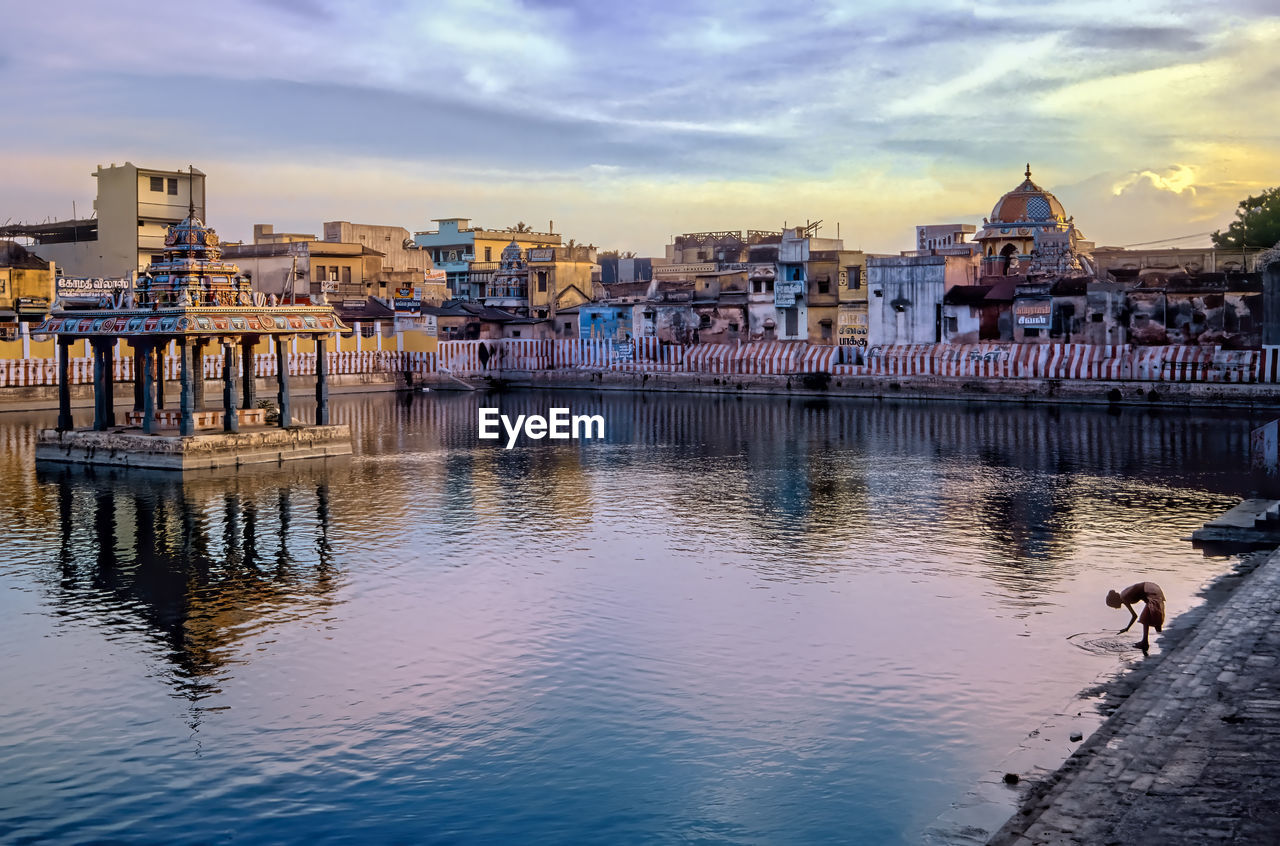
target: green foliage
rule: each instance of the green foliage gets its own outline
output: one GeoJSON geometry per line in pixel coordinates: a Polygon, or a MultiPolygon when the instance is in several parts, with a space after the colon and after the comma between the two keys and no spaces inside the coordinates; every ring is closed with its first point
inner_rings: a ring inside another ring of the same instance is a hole
{"type": "Polygon", "coordinates": [[[1273,187],[1256,196],[1250,196],[1238,204],[1236,218],[1227,228],[1213,233],[1211,238],[1217,248],[1267,248],[1280,243],[1280,187],[1273,187]]]}

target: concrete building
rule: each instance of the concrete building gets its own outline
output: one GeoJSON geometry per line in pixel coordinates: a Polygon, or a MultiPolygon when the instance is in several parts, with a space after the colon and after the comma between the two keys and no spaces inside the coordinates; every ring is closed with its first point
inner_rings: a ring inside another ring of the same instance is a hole
{"type": "Polygon", "coordinates": [[[894,257],[871,257],[867,259],[868,291],[868,341],[869,345],[937,343],[944,340],[943,302],[949,290],[973,281],[975,257],[966,255],[906,255],[894,257]]]}
{"type": "Polygon", "coordinates": [[[413,240],[417,246],[426,250],[436,268],[445,271],[447,285],[453,297],[468,300],[482,299],[485,285],[495,270],[503,249],[514,240],[522,249],[556,247],[562,244],[561,235],[551,232],[535,232],[518,226],[507,230],[491,230],[471,226],[468,218],[445,218],[432,220],[438,225],[435,230],[414,233],[413,240]]]}
{"type": "Polygon", "coordinates": [[[1263,251],[1255,248],[1223,250],[1210,247],[1192,248],[1131,248],[1106,246],[1093,248],[1092,254],[1100,273],[1116,271],[1135,271],[1138,278],[1150,273],[1172,274],[1183,273],[1238,273],[1243,269],[1249,272],[1261,272],[1257,258],[1263,251]]]}
{"type": "MultiPolygon", "coordinates": [[[[30,324],[41,322],[49,313],[55,294],[55,265],[30,252],[16,242],[0,241],[0,359],[25,359],[33,356],[30,324]]],[[[40,352],[51,353],[51,346],[46,342],[40,352]]]]}
{"type": "Polygon", "coordinates": [[[486,274],[484,283],[479,290],[479,301],[485,306],[502,309],[518,316],[555,321],[556,336],[576,337],[579,317],[576,313],[563,322],[556,319],[560,311],[603,298],[603,289],[595,283],[596,263],[595,247],[583,246],[539,247],[523,250],[514,237],[503,249],[496,269],[486,274]]]}
{"type": "Polygon", "coordinates": [[[189,206],[200,220],[206,217],[205,174],[198,170],[162,170],[139,167],[128,162],[104,168],[100,165],[92,175],[98,180],[94,217],[41,224],[17,224],[0,228],[0,237],[29,238],[31,249],[44,259],[55,262],[63,274],[80,277],[125,277],[163,259],[167,229],[187,218],[189,206]]]}
{"type": "Polygon", "coordinates": [[[422,273],[435,267],[431,251],[416,244],[407,229],[398,226],[359,224],[346,221],[330,221],[323,224],[324,241],[341,243],[358,244],[368,247],[382,254],[382,270],[387,271],[415,271],[422,273]]]}

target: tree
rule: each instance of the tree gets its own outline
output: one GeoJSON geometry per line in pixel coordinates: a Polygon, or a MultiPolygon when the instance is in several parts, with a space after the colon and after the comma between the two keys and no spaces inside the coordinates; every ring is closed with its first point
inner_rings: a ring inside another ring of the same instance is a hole
{"type": "Polygon", "coordinates": [[[1235,219],[1226,229],[1214,232],[1211,237],[1215,246],[1219,248],[1266,248],[1280,243],[1280,187],[1273,187],[1239,202],[1235,219]]]}

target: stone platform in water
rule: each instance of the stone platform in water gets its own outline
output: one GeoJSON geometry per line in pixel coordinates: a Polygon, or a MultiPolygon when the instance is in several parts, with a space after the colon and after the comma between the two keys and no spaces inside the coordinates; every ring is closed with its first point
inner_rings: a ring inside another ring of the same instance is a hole
{"type": "Polygon", "coordinates": [[[278,463],[294,460],[344,456],[352,453],[350,428],[346,425],[253,428],[237,433],[200,434],[187,437],[142,434],[140,430],[108,431],[80,430],[61,432],[50,429],[39,432],[35,451],[37,461],[184,471],[278,463]]]}

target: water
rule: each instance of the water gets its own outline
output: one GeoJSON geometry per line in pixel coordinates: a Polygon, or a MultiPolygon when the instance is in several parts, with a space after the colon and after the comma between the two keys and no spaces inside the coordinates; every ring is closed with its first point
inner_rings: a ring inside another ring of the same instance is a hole
{"type": "Polygon", "coordinates": [[[1141,654],[1079,645],[1078,634],[1105,641],[1128,620],[1102,602],[1107,589],[1150,578],[1166,590],[1170,627],[1230,560],[1205,558],[1183,539],[1246,492],[1248,416],[746,398],[515,393],[504,395],[376,395],[336,399],[334,421],[353,425],[356,455],[330,464],[178,480],[158,474],[33,469],[33,435],[52,415],[0,415],[0,692],[0,840],[65,842],[812,843],[912,842],[1074,693],[1141,654]],[[475,437],[480,402],[523,414],[561,405],[608,419],[604,442],[538,442],[507,451],[475,437]]]}

